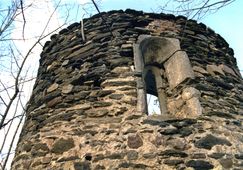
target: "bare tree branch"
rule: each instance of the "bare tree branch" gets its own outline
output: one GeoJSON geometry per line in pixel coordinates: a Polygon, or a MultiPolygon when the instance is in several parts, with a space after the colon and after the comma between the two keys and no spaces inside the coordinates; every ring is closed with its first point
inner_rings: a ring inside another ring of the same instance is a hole
{"type": "Polygon", "coordinates": [[[25,17],[23,4],[23,0],[20,0],[21,11],[23,19],[23,23],[24,21],[23,25],[22,34],[23,39],[25,39],[24,34],[26,21],[25,17]]]}

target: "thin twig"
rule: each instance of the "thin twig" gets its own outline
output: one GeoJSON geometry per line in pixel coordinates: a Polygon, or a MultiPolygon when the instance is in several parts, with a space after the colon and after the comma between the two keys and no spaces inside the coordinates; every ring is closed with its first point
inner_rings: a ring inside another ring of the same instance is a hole
{"type": "Polygon", "coordinates": [[[111,26],[108,25],[106,20],[104,18],[102,14],[101,16],[101,13],[95,1],[93,0],[91,0],[96,9],[100,15],[102,20],[103,20],[106,26],[110,32],[112,36],[114,36],[111,30],[111,26]]]}
{"type": "Polygon", "coordinates": [[[24,21],[23,25],[22,34],[23,40],[25,40],[24,34],[26,22],[24,11],[23,4],[23,0],[20,0],[21,11],[23,19],[23,23],[24,21]]]}

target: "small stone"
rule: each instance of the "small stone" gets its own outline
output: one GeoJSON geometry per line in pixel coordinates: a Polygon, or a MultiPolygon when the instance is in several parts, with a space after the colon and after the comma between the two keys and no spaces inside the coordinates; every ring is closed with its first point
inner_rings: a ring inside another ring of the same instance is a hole
{"type": "Polygon", "coordinates": [[[123,94],[111,94],[109,97],[110,99],[119,100],[125,95],[123,94]]]}
{"type": "Polygon", "coordinates": [[[190,99],[186,101],[186,103],[188,110],[187,108],[188,117],[193,117],[198,116],[202,114],[203,108],[202,108],[198,97],[194,97],[190,98],[190,99]]]}
{"type": "Polygon", "coordinates": [[[90,108],[91,108],[90,104],[85,103],[83,104],[78,104],[73,106],[66,109],[67,111],[76,110],[86,110],[90,108]]]}
{"type": "Polygon", "coordinates": [[[62,66],[66,66],[68,64],[69,60],[65,60],[62,64],[62,66]]]}
{"type": "Polygon", "coordinates": [[[143,142],[141,138],[137,133],[136,135],[132,135],[128,136],[128,140],[127,143],[128,147],[135,149],[136,149],[142,146],[143,144],[143,142]]]}
{"type": "Polygon", "coordinates": [[[190,30],[183,30],[183,32],[188,34],[193,35],[195,34],[195,32],[190,30]]]}
{"type": "Polygon", "coordinates": [[[236,77],[237,77],[237,76],[233,70],[227,66],[222,64],[218,66],[220,67],[218,68],[221,68],[224,72],[232,75],[236,77]]]}
{"type": "Polygon", "coordinates": [[[138,157],[138,152],[134,151],[135,150],[131,150],[127,152],[127,159],[130,160],[136,160],[138,157]]]}
{"type": "Polygon", "coordinates": [[[213,146],[218,145],[224,145],[231,146],[231,144],[228,140],[221,138],[216,137],[210,134],[208,134],[208,135],[202,138],[195,143],[195,146],[198,148],[211,149],[213,146]]]}
{"type": "Polygon", "coordinates": [[[184,158],[188,156],[189,155],[184,152],[177,150],[169,149],[164,151],[163,151],[160,153],[159,154],[160,156],[171,157],[180,157],[184,158]]]}
{"type": "Polygon", "coordinates": [[[59,158],[58,158],[57,162],[65,162],[78,159],[80,158],[77,156],[63,156],[59,158]]]}
{"type": "Polygon", "coordinates": [[[66,139],[62,138],[60,139],[58,139],[53,145],[53,147],[51,151],[54,153],[58,154],[62,154],[64,152],[69,150],[75,146],[74,143],[73,139],[71,138],[66,139]]]}
{"type": "Polygon", "coordinates": [[[164,164],[166,164],[172,166],[177,165],[183,163],[184,163],[184,161],[179,159],[180,160],[174,159],[172,160],[164,160],[164,164]]]}
{"type": "Polygon", "coordinates": [[[109,112],[107,109],[102,109],[98,110],[87,110],[85,113],[88,115],[86,116],[93,117],[102,117],[106,116],[109,112]]]}
{"type": "Polygon", "coordinates": [[[201,67],[195,66],[193,66],[193,69],[194,71],[199,73],[203,75],[204,73],[205,75],[209,74],[206,70],[201,67]]]}
{"type": "Polygon", "coordinates": [[[71,92],[72,92],[73,86],[72,84],[69,84],[62,87],[62,93],[67,94],[71,92]]]}
{"type": "Polygon", "coordinates": [[[232,159],[226,158],[227,159],[222,159],[221,158],[220,163],[224,168],[229,169],[232,167],[233,163],[232,159]]]}
{"type": "Polygon", "coordinates": [[[124,158],[124,154],[122,153],[114,153],[110,155],[105,158],[114,159],[123,159],[124,158]]]}
{"type": "Polygon", "coordinates": [[[99,91],[96,95],[99,97],[104,97],[110,94],[115,92],[115,90],[103,90],[99,91]]]}
{"type": "Polygon", "coordinates": [[[209,155],[208,156],[215,159],[219,159],[223,157],[225,154],[223,153],[213,153],[209,155]]]}
{"type": "Polygon", "coordinates": [[[214,76],[216,72],[217,73],[223,75],[225,75],[221,68],[215,65],[207,65],[206,68],[209,73],[214,76]]]}
{"type": "Polygon", "coordinates": [[[23,145],[23,150],[27,152],[29,152],[31,150],[32,146],[31,144],[27,143],[23,145]]]}
{"type": "Polygon", "coordinates": [[[180,132],[181,137],[185,137],[188,136],[193,133],[193,132],[192,128],[188,127],[184,127],[184,128],[179,129],[179,134],[180,132]]]}
{"type": "Polygon", "coordinates": [[[238,159],[243,159],[243,153],[238,153],[240,154],[235,154],[235,158],[238,159]]]}
{"type": "Polygon", "coordinates": [[[95,170],[105,170],[106,168],[105,167],[101,165],[97,165],[94,169],[95,170]]]}
{"type": "Polygon", "coordinates": [[[131,44],[122,44],[121,48],[123,49],[128,48],[132,48],[134,46],[131,44]]]}
{"type": "Polygon", "coordinates": [[[42,157],[42,162],[43,164],[47,164],[51,162],[52,157],[44,157],[43,159],[42,157]]]}
{"type": "Polygon", "coordinates": [[[48,107],[52,107],[62,102],[62,97],[60,96],[58,97],[57,97],[48,102],[47,105],[48,107]]]}
{"type": "Polygon", "coordinates": [[[183,89],[182,98],[184,100],[188,100],[194,97],[200,97],[201,93],[200,95],[200,91],[192,87],[188,87],[188,88],[183,89]]]}
{"type": "Polygon", "coordinates": [[[179,132],[179,130],[177,128],[173,127],[169,127],[165,129],[158,131],[163,135],[172,135],[180,133],[179,132]]]}
{"type": "Polygon", "coordinates": [[[185,164],[189,167],[192,167],[196,170],[208,170],[213,168],[214,166],[210,163],[206,161],[202,160],[191,160],[189,161],[185,164]]]}
{"type": "Polygon", "coordinates": [[[154,153],[146,153],[142,156],[146,159],[154,159],[156,156],[156,154],[154,153]]]}
{"type": "Polygon", "coordinates": [[[112,105],[112,103],[111,102],[97,101],[98,102],[94,102],[93,105],[95,107],[107,107],[112,105]]]}
{"type": "Polygon", "coordinates": [[[122,73],[129,72],[130,71],[130,67],[122,66],[120,67],[116,67],[110,72],[120,74],[122,73]]]}
{"type": "Polygon", "coordinates": [[[203,153],[194,153],[191,157],[194,159],[205,159],[206,157],[207,156],[203,153]]]}
{"type": "Polygon", "coordinates": [[[153,126],[157,126],[164,127],[168,126],[169,124],[163,121],[156,120],[146,119],[142,122],[145,124],[148,124],[153,126]]]}
{"type": "Polygon", "coordinates": [[[174,149],[179,150],[184,150],[187,146],[187,141],[185,139],[181,138],[177,138],[169,140],[168,140],[167,144],[168,146],[171,145],[174,149]]]}
{"type": "Polygon", "coordinates": [[[46,143],[38,143],[33,146],[33,150],[38,150],[49,151],[49,149],[46,143]]]}
{"type": "Polygon", "coordinates": [[[90,163],[88,162],[74,162],[74,170],[91,170],[90,163]]]}
{"type": "Polygon", "coordinates": [[[47,90],[47,93],[49,93],[57,89],[59,85],[56,83],[52,84],[47,90]]]}

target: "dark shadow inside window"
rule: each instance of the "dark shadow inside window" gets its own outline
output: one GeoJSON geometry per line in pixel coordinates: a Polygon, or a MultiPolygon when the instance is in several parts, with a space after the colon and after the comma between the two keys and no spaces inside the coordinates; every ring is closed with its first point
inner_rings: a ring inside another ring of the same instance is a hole
{"type": "Polygon", "coordinates": [[[156,84],[156,80],[155,76],[151,70],[148,70],[145,77],[146,90],[147,106],[148,115],[161,114],[159,101],[158,96],[158,94],[156,84]]]}

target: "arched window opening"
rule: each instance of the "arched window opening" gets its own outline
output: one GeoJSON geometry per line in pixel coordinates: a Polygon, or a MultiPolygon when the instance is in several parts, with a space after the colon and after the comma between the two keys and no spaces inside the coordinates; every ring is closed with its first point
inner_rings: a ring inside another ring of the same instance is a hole
{"type": "Polygon", "coordinates": [[[148,70],[145,76],[145,84],[146,90],[147,106],[147,113],[148,115],[161,114],[160,105],[158,97],[158,93],[156,85],[156,78],[152,71],[153,70],[148,70]]]}
{"type": "Polygon", "coordinates": [[[166,114],[167,112],[167,107],[166,96],[164,90],[162,77],[161,73],[161,69],[155,66],[145,66],[144,71],[145,71],[145,75],[144,79],[145,83],[145,90],[147,101],[147,113],[148,115],[155,114],[166,114]]]}

